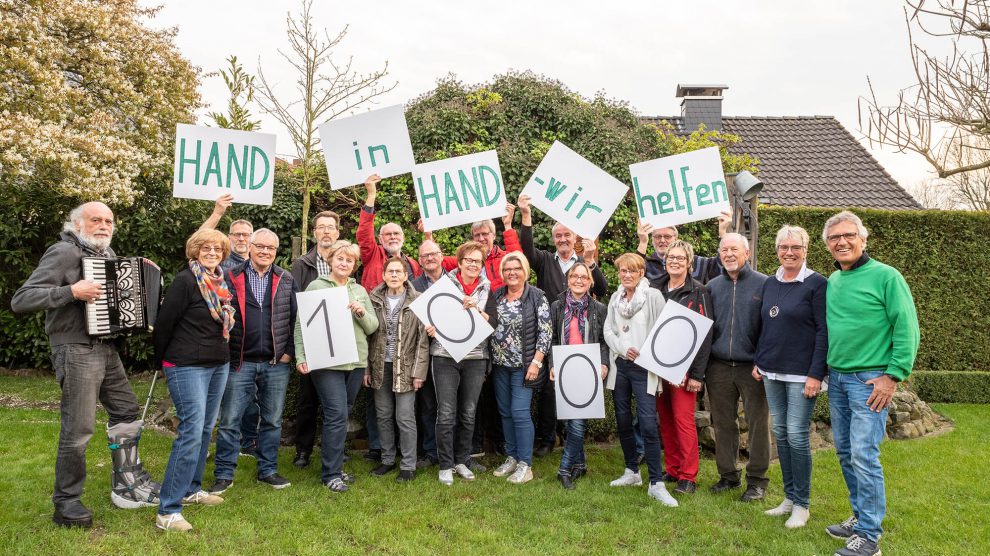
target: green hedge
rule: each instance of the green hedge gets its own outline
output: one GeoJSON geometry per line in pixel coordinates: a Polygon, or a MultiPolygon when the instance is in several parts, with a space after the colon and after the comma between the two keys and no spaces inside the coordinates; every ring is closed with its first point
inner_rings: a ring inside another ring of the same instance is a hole
{"type": "Polygon", "coordinates": [[[916,371],[911,377],[912,388],[924,401],[931,403],[990,403],[990,372],[974,371],[916,371]]]}

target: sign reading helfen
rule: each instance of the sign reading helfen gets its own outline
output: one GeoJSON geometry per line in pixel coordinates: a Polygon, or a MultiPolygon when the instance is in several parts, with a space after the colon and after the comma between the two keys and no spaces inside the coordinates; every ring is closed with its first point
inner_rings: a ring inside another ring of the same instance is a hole
{"type": "Polygon", "coordinates": [[[634,196],[640,220],[659,228],[716,217],[723,211],[730,210],[729,198],[718,147],[710,147],[689,152],[630,165],[634,196]]]}
{"type": "Polygon", "coordinates": [[[406,173],[413,169],[415,162],[402,104],[329,121],[318,127],[331,187],[335,190],[364,183],[368,175],[378,174],[382,179],[406,173]]]}
{"type": "Polygon", "coordinates": [[[412,171],[413,185],[422,218],[424,230],[431,231],[504,216],[506,212],[506,199],[496,150],[477,153],[415,165],[412,171]]]}
{"type": "Polygon", "coordinates": [[[276,135],[270,134],[183,124],[177,124],[173,184],[173,197],[212,200],[226,193],[232,194],[236,203],[271,205],[274,185],[276,135]]]}

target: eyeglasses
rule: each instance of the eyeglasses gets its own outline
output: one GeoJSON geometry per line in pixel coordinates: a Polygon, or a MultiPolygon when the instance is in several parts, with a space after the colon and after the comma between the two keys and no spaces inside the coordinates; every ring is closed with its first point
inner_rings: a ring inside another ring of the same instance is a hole
{"type": "Polygon", "coordinates": [[[670,241],[676,238],[677,236],[669,234],[664,234],[662,235],[654,235],[653,238],[655,240],[659,240],[661,239],[666,241],[670,241]]]}
{"type": "Polygon", "coordinates": [[[784,253],[789,252],[800,252],[804,250],[806,246],[800,245],[777,245],[777,251],[784,253]]]}
{"type": "Polygon", "coordinates": [[[581,275],[572,275],[568,277],[569,280],[577,282],[580,281],[582,282],[591,280],[589,276],[581,275]]]}
{"type": "Polygon", "coordinates": [[[838,242],[841,238],[847,242],[852,242],[855,238],[859,237],[858,232],[848,232],[846,233],[829,235],[826,239],[829,244],[833,244],[838,242]]]}
{"type": "Polygon", "coordinates": [[[624,268],[619,269],[619,274],[628,276],[631,275],[635,275],[640,274],[641,271],[624,268]]]}
{"type": "Polygon", "coordinates": [[[256,250],[263,253],[268,252],[274,252],[277,250],[277,246],[262,245],[256,244],[252,244],[256,250]]]}
{"type": "Polygon", "coordinates": [[[338,229],[337,226],[333,225],[321,225],[316,227],[313,229],[317,232],[334,231],[338,229]]]}
{"type": "Polygon", "coordinates": [[[516,267],[508,268],[508,267],[503,269],[502,273],[504,274],[513,273],[522,273],[524,268],[520,267],[516,267]]]}
{"type": "Polygon", "coordinates": [[[396,276],[406,274],[406,271],[403,269],[390,269],[385,271],[385,274],[390,275],[396,276]]]}
{"type": "Polygon", "coordinates": [[[443,254],[439,251],[436,252],[422,253],[421,252],[420,257],[421,259],[425,259],[435,257],[439,257],[443,254]]]}
{"type": "Polygon", "coordinates": [[[465,257],[460,261],[469,266],[479,266],[484,262],[480,259],[470,258],[465,257]]]}
{"type": "Polygon", "coordinates": [[[687,261],[687,257],[682,255],[668,255],[666,258],[667,261],[678,262],[685,262],[687,261]]]}
{"type": "Polygon", "coordinates": [[[219,246],[210,246],[204,245],[200,247],[200,251],[205,253],[212,252],[223,253],[223,247],[219,246]]]}
{"type": "Polygon", "coordinates": [[[233,238],[246,239],[252,234],[248,233],[230,233],[229,236],[233,238]]]}

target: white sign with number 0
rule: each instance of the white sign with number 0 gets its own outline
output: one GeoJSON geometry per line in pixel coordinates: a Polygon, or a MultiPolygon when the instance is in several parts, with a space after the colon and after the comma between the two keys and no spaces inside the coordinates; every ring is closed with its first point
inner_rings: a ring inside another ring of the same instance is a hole
{"type": "Polygon", "coordinates": [[[558,419],[596,419],[605,417],[604,396],[604,386],[601,376],[601,355],[600,344],[589,344],[563,345],[551,346],[555,376],[556,413],[558,419]]]}
{"type": "Polygon", "coordinates": [[[434,326],[436,330],[435,337],[454,360],[458,362],[495,331],[475,309],[467,310],[463,308],[464,295],[456,286],[448,275],[444,275],[409,305],[411,309],[425,326],[434,326]]]}

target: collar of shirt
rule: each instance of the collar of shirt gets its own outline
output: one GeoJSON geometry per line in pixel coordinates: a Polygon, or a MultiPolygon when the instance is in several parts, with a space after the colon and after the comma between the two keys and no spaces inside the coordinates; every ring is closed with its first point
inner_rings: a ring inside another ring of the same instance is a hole
{"type": "Polygon", "coordinates": [[[259,273],[252,264],[246,265],[247,271],[251,272],[255,276],[262,280],[266,279],[270,275],[272,271],[271,265],[264,273],[259,273]]]}
{"type": "MultiPolygon", "coordinates": [[[[869,255],[864,251],[860,258],[855,262],[849,270],[854,270],[866,264],[870,259],[869,255]]],[[[834,261],[833,264],[836,270],[842,271],[841,266],[838,261],[834,261]]]]}
{"type": "Polygon", "coordinates": [[[559,265],[561,269],[565,274],[578,260],[577,252],[572,252],[572,256],[568,259],[564,259],[560,257],[559,252],[555,252],[554,256],[559,265]]]}
{"type": "Polygon", "coordinates": [[[797,275],[793,280],[786,280],[784,277],[784,270],[782,266],[779,266],[776,272],[775,276],[777,280],[783,283],[794,282],[803,282],[807,276],[814,272],[807,268],[806,261],[804,261],[797,275]]]}

